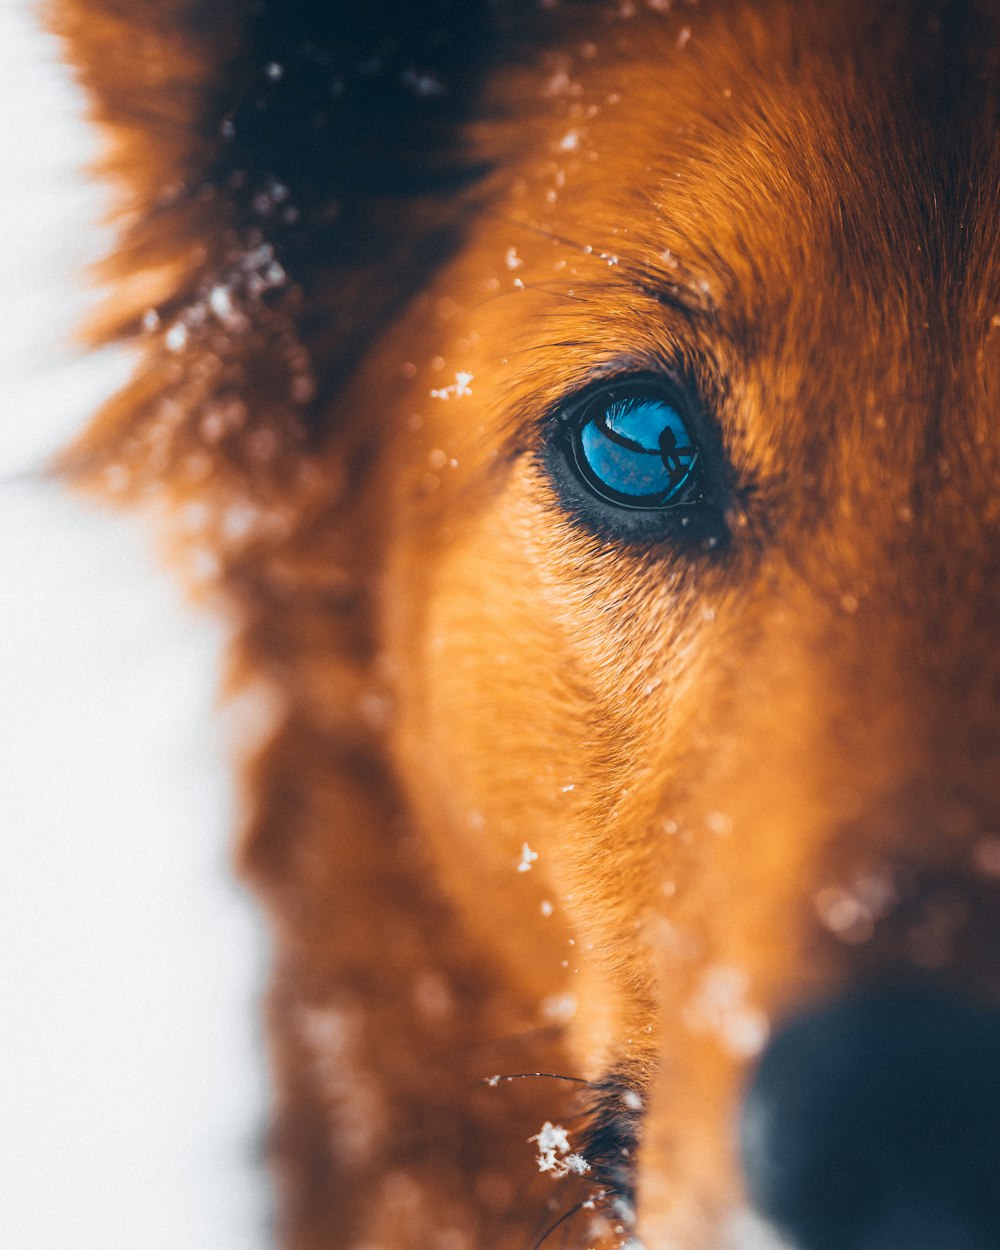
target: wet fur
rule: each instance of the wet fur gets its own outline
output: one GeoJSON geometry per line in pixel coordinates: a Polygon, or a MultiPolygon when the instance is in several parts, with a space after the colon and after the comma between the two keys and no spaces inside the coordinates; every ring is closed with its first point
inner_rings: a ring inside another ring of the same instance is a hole
{"type": "Polygon", "coordinates": [[[266,739],[242,768],[247,806],[237,860],[273,922],[274,958],[267,1012],[275,1091],[269,1157],[278,1188],[277,1240],[288,1249],[525,1250],[580,1201],[551,1244],[614,1246],[630,1233],[634,1197],[645,1242],[701,1248],[739,1201],[730,1128],[751,1053],[702,1004],[714,971],[737,972],[737,1020],[748,1032],[832,991],[903,967],[996,998],[996,885],[984,867],[1000,789],[988,766],[998,735],[995,314],[1000,308],[996,15],[987,4],[529,5],[345,5],[59,0],[51,12],[108,141],[105,171],[121,194],[121,242],[107,269],[115,291],[92,337],[136,343],[137,375],[63,458],[62,472],[113,500],[154,509],[187,584],[219,603],[233,625],[228,691],[265,709],[266,739]],[[544,417],[602,370],[664,365],[695,375],[729,463],[727,542],[691,552],[625,548],[567,515],[544,476],[544,417]],[[530,1134],[570,1116],[594,1172],[555,1183],[534,1171],[530,1134]],[[833,932],[816,908],[870,880],[892,895],[866,934],[833,932]],[[549,1077],[483,1084],[489,1075],[545,1070],[595,1084],[581,1101],[549,1077]],[[515,871],[524,841],[540,854],[530,874],[515,871]],[[472,395],[439,395],[468,371],[472,395]]]}

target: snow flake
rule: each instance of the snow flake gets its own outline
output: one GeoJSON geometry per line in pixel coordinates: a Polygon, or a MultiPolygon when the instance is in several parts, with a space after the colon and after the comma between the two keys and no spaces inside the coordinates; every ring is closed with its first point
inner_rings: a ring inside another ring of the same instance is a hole
{"type": "MultiPolygon", "coordinates": [[[[577,999],[575,994],[570,993],[548,995],[540,1004],[540,1016],[550,1024],[566,1024],[575,1016],[577,1008],[577,999]]],[[[564,961],[564,966],[568,966],[568,961],[564,961]]]]}
{"type": "Polygon", "coordinates": [[[419,99],[442,97],[448,92],[445,83],[433,73],[421,72],[411,67],[403,72],[401,80],[404,87],[419,99]]]}
{"type": "MultiPolygon", "coordinates": [[[[210,330],[221,327],[229,336],[240,335],[248,329],[265,293],[288,284],[288,275],[276,257],[272,245],[251,236],[236,254],[227,270],[216,274],[198,290],[196,297],[182,309],[164,333],[164,345],[169,352],[182,352],[194,339],[203,337],[210,330]]],[[[154,332],[160,326],[160,317],[156,309],[148,309],[143,316],[141,325],[146,332],[154,332]]],[[[270,191],[276,203],[287,190],[275,184],[270,191]]]]}
{"type": "Polygon", "coordinates": [[[455,373],[455,383],[446,387],[431,389],[430,397],[445,400],[452,398],[459,398],[471,395],[472,391],[469,384],[474,378],[473,373],[460,371],[455,373]]]}
{"type": "Polygon", "coordinates": [[[590,1170],[590,1165],[582,1155],[571,1151],[567,1131],[562,1126],[546,1121],[539,1132],[527,1140],[537,1143],[538,1151],[536,1159],[539,1171],[550,1173],[556,1180],[571,1174],[583,1175],[590,1170]]]}
{"type": "Polygon", "coordinates": [[[187,343],[188,335],[187,326],[181,321],[176,321],[171,326],[167,332],[164,339],[165,345],[169,351],[174,352],[182,350],[187,343]]]}
{"type": "Polygon", "coordinates": [[[214,314],[222,321],[227,321],[232,317],[234,310],[232,295],[228,287],[222,284],[218,284],[211,289],[208,296],[209,306],[214,314]]]}
{"type": "Polygon", "coordinates": [[[717,810],[706,812],[705,823],[709,830],[719,836],[726,836],[732,832],[733,822],[730,814],[717,810]]]}
{"type": "Polygon", "coordinates": [[[684,1022],[692,1032],[713,1034],[727,1052],[739,1058],[750,1058],[760,1053],[769,1035],[769,1023],[767,1015],[749,1001],[749,977],[742,971],[733,967],[715,966],[707,969],[697,994],[687,1004],[683,1013],[684,1022]]]}
{"type": "Polygon", "coordinates": [[[518,873],[525,873],[531,871],[532,865],[538,858],[538,853],[532,850],[526,842],[522,843],[521,858],[517,866],[518,873]]]}

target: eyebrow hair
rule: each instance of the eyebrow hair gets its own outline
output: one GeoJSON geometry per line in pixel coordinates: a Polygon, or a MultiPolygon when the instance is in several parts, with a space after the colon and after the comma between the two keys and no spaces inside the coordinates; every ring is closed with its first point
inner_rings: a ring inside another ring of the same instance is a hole
{"type": "Polygon", "coordinates": [[[719,310],[712,296],[709,282],[692,272],[677,255],[667,252],[660,253],[665,265],[661,267],[653,260],[641,263],[619,256],[616,252],[561,235],[536,224],[494,212],[497,219],[564,247],[580,255],[619,269],[624,278],[635,291],[691,321],[705,319],[718,320],[719,310]]]}
{"type": "Polygon", "coordinates": [[[718,320],[719,309],[712,295],[709,282],[691,273],[678,258],[671,256],[670,269],[658,267],[655,263],[646,264],[626,263],[622,265],[623,276],[636,291],[660,305],[671,309],[690,321],[701,320],[718,320]]]}

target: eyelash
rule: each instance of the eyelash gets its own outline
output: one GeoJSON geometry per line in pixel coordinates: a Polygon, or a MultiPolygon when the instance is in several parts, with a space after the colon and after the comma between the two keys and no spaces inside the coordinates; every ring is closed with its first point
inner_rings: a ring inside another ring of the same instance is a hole
{"type": "Polygon", "coordinates": [[[602,1194],[604,1204],[613,1212],[627,1221],[633,1217],[635,1165],[645,1111],[645,1098],[632,1083],[611,1077],[594,1085],[596,1096],[591,1106],[588,1121],[581,1135],[580,1149],[591,1168],[588,1178],[602,1194]]]}

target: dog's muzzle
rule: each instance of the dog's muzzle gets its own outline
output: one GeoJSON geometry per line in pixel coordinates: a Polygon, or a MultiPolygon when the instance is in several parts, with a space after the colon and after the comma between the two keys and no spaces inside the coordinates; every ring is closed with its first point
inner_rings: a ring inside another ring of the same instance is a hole
{"type": "Polygon", "coordinates": [[[756,1209],[800,1250],[1000,1250],[1000,1014],[926,988],[897,986],[846,998],[794,1020],[773,1038],[762,1058],[746,1099],[740,1129],[742,1160],[749,1192],[756,1209]]]}

